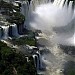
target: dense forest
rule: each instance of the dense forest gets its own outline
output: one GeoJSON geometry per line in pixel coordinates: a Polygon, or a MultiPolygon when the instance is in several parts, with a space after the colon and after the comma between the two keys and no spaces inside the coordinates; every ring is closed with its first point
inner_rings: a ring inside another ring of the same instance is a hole
{"type": "MultiPolygon", "coordinates": [[[[37,73],[36,74],[36,69],[32,55],[28,55],[30,56],[24,54],[21,52],[20,52],[13,48],[11,48],[4,43],[0,41],[0,75],[36,75],[37,73]]],[[[5,14],[6,18],[5,17],[6,21],[7,21],[12,24],[13,23],[17,23],[15,24],[20,25],[24,23],[25,19],[25,18],[20,12],[20,4],[19,6],[15,6],[11,3],[8,3],[2,0],[0,2],[0,8],[1,12],[0,13],[4,16],[5,14]],[[16,12],[14,12],[15,9],[16,12]]],[[[15,44],[13,43],[20,45],[24,44],[28,44],[32,45],[35,44],[35,40],[32,38],[27,39],[25,38],[20,39],[22,38],[18,39],[14,40],[16,39],[13,40],[16,41],[12,43],[15,44]]]]}
{"type": "Polygon", "coordinates": [[[24,54],[20,52],[17,53],[16,50],[9,47],[4,43],[0,41],[0,75],[36,75],[36,68],[35,70],[34,62],[32,56],[26,56],[24,54]],[[27,58],[28,57],[28,61],[27,58]]]}

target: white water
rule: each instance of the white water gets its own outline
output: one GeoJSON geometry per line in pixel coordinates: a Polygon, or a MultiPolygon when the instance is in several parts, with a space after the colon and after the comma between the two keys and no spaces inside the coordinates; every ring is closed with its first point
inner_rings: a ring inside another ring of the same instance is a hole
{"type": "Polygon", "coordinates": [[[8,37],[8,30],[9,26],[2,26],[3,30],[3,36],[2,37],[3,39],[7,39],[8,37]]]}
{"type": "Polygon", "coordinates": [[[12,30],[10,31],[12,31],[12,35],[15,37],[18,37],[19,36],[18,31],[17,25],[15,24],[13,24],[9,26],[1,26],[0,31],[0,39],[8,39],[9,35],[9,27],[12,26],[12,30]]]}
{"type": "Polygon", "coordinates": [[[39,52],[35,52],[37,53],[33,55],[34,63],[35,61],[35,66],[37,69],[37,73],[40,71],[38,70],[43,68],[42,62],[41,55],[39,52]]]}
{"type": "Polygon", "coordinates": [[[17,25],[15,24],[10,25],[12,26],[12,35],[16,37],[18,37],[19,36],[18,31],[17,25]]]}
{"type": "Polygon", "coordinates": [[[39,59],[37,55],[33,55],[34,63],[35,61],[35,66],[37,69],[38,71],[39,67],[39,59]]]}
{"type": "Polygon", "coordinates": [[[50,2],[49,4],[48,0],[46,3],[46,0],[40,0],[42,1],[36,0],[32,0],[31,3],[30,8],[31,12],[30,13],[31,15],[29,16],[30,20],[29,18],[30,24],[28,24],[32,27],[30,28],[42,30],[44,33],[48,33],[50,37],[50,35],[49,33],[56,33],[54,34],[56,35],[52,34],[56,37],[52,38],[54,39],[54,42],[58,43],[56,44],[71,45],[75,45],[75,44],[74,37],[75,39],[74,34],[74,28],[75,24],[72,23],[73,24],[71,27],[71,23],[74,18],[75,18],[74,16],[75,16],[74,10],[72,9],[72,5],[73,1],[70,1],[68,6],[67,8],[67,4],[66,2],[68,1],[64,2],[66,1],[64,0],[56,0],[52,3],[50,2]],[[63,3],[65,2],[65,4],[63,3]]]}
{"type": "Polygon", "coordinates": [[[29,8],[29,3],[25,1],[24,0],[21,4],[21,8],[20,9],[21,13],[25,16],[25,21],[26,19],[28,14],[29,8]]]}
{"type": "Polygon", "coordinates": [[[2,36],[2,29],[0,27],[0,39],[2,36]]]}
{"type": "Polygon", "coordinates": [[[74,2],[70,1],[68,7],[67,4],[68,0],[66,0],[66,3],[65,0],[54,0],[53,4],[52,2],[51,4],[51,0],[32,0],[29,8],[28,18],[26,22],[27,23],[27,27],[30,29],[35,30],[37,29],[42,31],[45,35],[46,36],[42,36],[48,40],[47,42],[48,44],[47,46],[45,43],[47,41],[43,41],[41,38],[42,42],[42,43],[41,42],[40,40],[39,42],[40,44],[44,44],[45,44],[46,47],[47,49],[44,50],[46,51],[48,48],[49,50],[50,53],[44,53],[42,57],[43,62],[47,65],[46,66],[47,72],[46,70],[45,75],[63,75],[61,71],[62,69],[63,71],[64,63],[67,63],[65,62],[69,61],[73,60],[73,58],[62,51],[62,49],[60,49],[58,44],[66,45],[70,46],[72,46],[70,45],[75,46],[75,10],[72,9],[72,3],[74,2]]]}

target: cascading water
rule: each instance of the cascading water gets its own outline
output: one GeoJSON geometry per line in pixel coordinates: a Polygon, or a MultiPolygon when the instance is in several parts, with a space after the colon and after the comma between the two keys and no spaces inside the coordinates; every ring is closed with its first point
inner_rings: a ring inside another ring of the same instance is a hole
{"type": "MultiPolygon", "coordinates": [[[[34,1],[31,1],[30,10],[32,10],[31,15],[29,17],[30,24],[32,28],[42,30],[44,33],[46,30],[47,33],[51,33],[51,31],[55,33],[56,34],[54,39],[55,39],[54,43],[55,41],[59,44],[64,44],[69,45],[67,44],[74,45],[75,45],[75,41],[73,41],[72,40],[74,40],[74,39],[73,33],[75,33],[68,30],[72,28],[70,25],[68,28],[68,26],[73,19],[74,18],[74,14],[75,14],[73,9],[72,8],[73,1],[70,1],[68,7],[66,2],[68,2],[66,1],[65,3],[65,0],[56,0],[52,3],[45,3],[47,4],[43,3],[40,5],[39,5],[41,1],[37,0],[37,1],[32,0],[34,1]],[[69,41],[70,37],[72,39],[71,41],[72,42],[69,41]],[[63,43],[62,41],[61,43],[62,39],[63,37],[63,43]],[[35,10],[32,9],[33,7],[34,9],[35,10]],[[59,37],[57,36],[60,35],[59,37]],[[61,41],[59,41],[60,39],[61,41]],[[33,5],[34,4],[36,5],[33,5]],[[34,19],[31,19],[32,18],[34,19]]],[[[45,0],[41,0],[44,2],[45,2],[45,0]]],[[[74,27],[74,24],[73,25],[74,27]]]]}
{"type": "Polygon", "coordinates": [[[3,30],[3,36],[2,37],[3,39],[7,39],[8,37],[8,30],[9,26],[2,26],[3,30]]]}
{"type": "Polygon", "coordinates": [[[34,63],[35,61],[35,66],[37,69],[38,71],[39,67],[39,59],[37,55],[33,55],[34,63]]]}
{"type": "Polygon", "coordinates": [[[36,7],[41,4],[45,4],[49,2],[51,2],[51,0],[31,0],[30,7],[31,10],[35,10],[36,7]]]}
{"type": "Polygon", "coordinates": [[[39,70],[43,68],[42,63],[42,61],[41,56],[39,52],[35,52],[37,53],[33,55],[33,57],[35,64],[36,69],[37,67],[37,72],[39,72],[39,70]]]}
{"type": "Polygon", "coordinates": [[[12,36],[17,37],[19,36],[17,26],[16,24],[11,24],[13,25],[8,26],[10,25],[6,26],[1,26],[0,31],[0,39],[6,39],[10,36],[11,38],[12,36]]]}
{"type": "Polygon", "coordinates": [[[2,28],[0,28],[0,40],[2,36],[2,28]]]}
{"type": "MultiPolygon", "coordinates": [[[[75,26],[75,11],[73,8],[72,10],[73,2],[74,1],[70,1],[69,4],[67,4],[68,0],[53,0],[55,1],[51,3],[51,0],[32,0],[29,7],[29,11],[26,23],[27,27],[28,28],[34,30],[32,29],[36,30],[37,29],[42,31],[42,32],[46,34],[46,37],[48,41],[51,44],[47,46],[46,44],[46,48],[49,49],[50,53],[45,54],[45,52],[42,57],[43,63],[44,61],[47,66],[46,68],[47,70],[45,75],[63,75],[63,73],[61,73],[61,70],[63,70],[64,64],[68,61],[69,61],[73,60],[71,56],[69,56],[60,49],[59,46],[60,44],[70,46],[75,46],[75,30],[74,32],[75,28],[74,30],[75,26]]],[[[44,41],[43,42],[44,44],[44,41]]]]}
{"type": "Polygon", "coordinates": [[[42,69],[43,68],[42,63],[41,55],[38,51],[37,54],[39,58],[39,69],[42,69]]]}
{"type": "Polygon", "coordinates": [[[18,25],[14,24],[10,26],[12,26],[12,35],[18,37],[19,36],[17,26],[18,25]]]}
{"type": "Polygon", "coordinates": [[[27,18],[29,6],[29,3],[25,1],[24,0],[21,4],[21,11],[20,9],[21,13],[25,16],[25,20],[27,18]]]}

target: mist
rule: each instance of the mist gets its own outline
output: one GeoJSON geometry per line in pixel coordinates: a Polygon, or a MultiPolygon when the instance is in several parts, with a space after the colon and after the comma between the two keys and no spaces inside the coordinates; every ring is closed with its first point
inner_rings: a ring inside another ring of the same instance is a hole
{"type": "Polygon", "coordinates": [[[57,43],[58,44],[67,45],[71,45],[75,46],[75,42],[74,38],[75,40],[75,34],[74,36],[75,32],[74,30],[75,24],[74,20],[75,22],[75,10],[73,9],[72,8],[72,3],[74,2],[70,1],[68,7],[66,1],[64,5],[63,4],[64,0],[63,0],[59,3],[59,0],[58,2],[59,4],[57,4],[54,0],[54,3],[49,3],[43,4],[36,6],[34,11],[32,11],[30,17],[29,24],[31,28],[32,29],[36,30],[37,29],[42,31],[44,33],[49,35],[46,36],[54,36],[53,38],[53,42],[57,43]]]}

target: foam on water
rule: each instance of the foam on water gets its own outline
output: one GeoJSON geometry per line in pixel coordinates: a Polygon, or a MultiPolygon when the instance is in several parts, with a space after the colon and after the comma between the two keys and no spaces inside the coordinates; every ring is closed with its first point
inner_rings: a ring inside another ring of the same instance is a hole
{"type": "Polygon", "coordinates": [[[42,30],[43,32],[50,33],[55,33],[56,34],[54,38],[53,38],[56,43],[66,45],[74,45],[75,47],[74,37],[75,39],[74,33],[74,29],[75,23],[71,23],[73,19],[75,20],[74,17],[75,19],[75,14],[73,9],[72,8],[73,1],[70,1],[68,7],[67,4],[68,1],[66,0],[66,3],[65,0],[55,0],[52,4],[51,2],[49,3],[46,2],[46,4],[42,3],[42,4],[36,6],[34,10],[33,12],[32,10],[30,17],[29,15],[30,21],[29,19],[31,28],[36,29],[42,30]]]}
{"type": "Polygon", "coordinates": [[[71,45],[74,46],[75,46],[75,10],[72,9],[72,5],[73,3],[71,0],[67,6],[67,4],[68,0],[64,1],[66,0],[54,0],[53,4],[52,2],[51,4],[51,0],[32,0],[29,7],[29,11],[27,19],[27,24],[26,24],[28,28],[33,30],[37,30],[37,29],[42,31],[44,35],[41,36],[44,37],[47,41],[47,42],[42,39],[40,41],[40,37],[38,40],[39,43],[45,45],[46,47],[44,54],[43,53],[41,60],[42,58],[42,60],[46,65],[47,72],[46,70],[45,75],[64,75],[60,72],[63,71],[64,64],[68,61],[72,61],[74,59],[70,56],[69,56],[64,52],[63,51],[59,46],[59,44],[71,46],[71,45]],[[50,51],[46,53],[47,50],[48,50],[50,51]]]}

